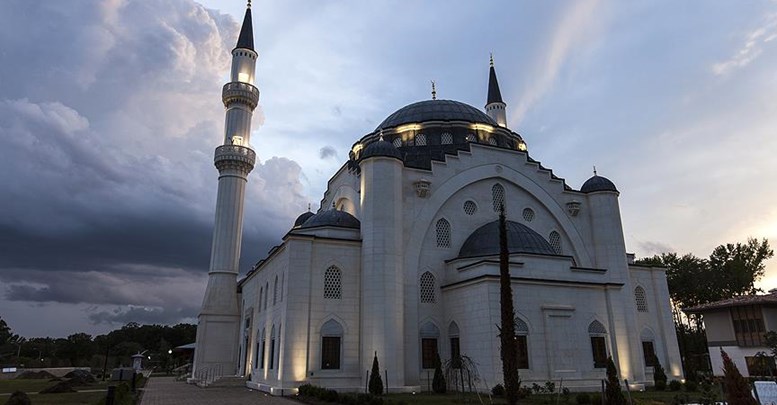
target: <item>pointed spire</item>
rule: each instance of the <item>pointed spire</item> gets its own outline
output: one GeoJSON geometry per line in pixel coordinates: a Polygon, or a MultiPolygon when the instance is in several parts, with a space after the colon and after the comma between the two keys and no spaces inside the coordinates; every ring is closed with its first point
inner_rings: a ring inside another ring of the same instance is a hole
{"type": "Polygon", "coordinates": [[[252,26],[251,5],[251,1],[249,0],[247,6],[246,11],[241,29],[236,48],[242,48],[247,49],[254,50],[253,31],[252,26]]]}
{"type": "Polygon", "coordinates": [[[435,81],[432,80],[431,82],[432,90],[431,92],[432,96],[432,100],[436,100],[436,85],[435,81]]]}
{"type": "Polygon", "coordinates": [[[593,172],[594,176],[597,176],[598,175],[597,172],[595,164],[593,167],[593,172]]]}
{"type": "Polygon", "coordinates": [[[490,64],[489,81],[488,88],[487,105],[493,103],[503,103],[494,66],[493,56],[491,53],[490,60],[490,64]]]}

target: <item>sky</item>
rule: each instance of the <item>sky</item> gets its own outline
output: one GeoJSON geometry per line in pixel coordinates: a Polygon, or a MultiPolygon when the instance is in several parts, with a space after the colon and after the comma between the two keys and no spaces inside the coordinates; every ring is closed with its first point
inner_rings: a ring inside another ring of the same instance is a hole
{"type": "MultiPolygon", "coordinates": [[[[489,53],[493,53],[510,127],[526,140],[531,155],[576,189],[592,174],[593,166],[618,186],[627,249],[640,257],[671,251],[707,257],[715,246],[765,237],[777,245],[777,158],[777,1],[714,1],[710,0],[633,2],[605,0],[501,1],[255,1],[252,8],[260,99],[251,141],[259,159],[247,187],[241,267],[243,273],[275,245],[310,203],[317,210],[328,180],[343,164],[353,143],[402,106],[430,98],[430,80],[436,81],[438,98],[459,100],[482,109],[486,99],[489,53]]],[[[213,150],[222,139],[224,112],[220,97],[246,3],[238,0],[99,0],[47,1],[5,0],[0,3],[0,316],[21,336],[66,336],[75,332],[104,333],[128,322],[153,323],[195,322],[206,284],[218,173],[212,163],[213,150]]],[[[765,290],[777,287],[777,259],[772,259],[759,286],[765,290]]]]}

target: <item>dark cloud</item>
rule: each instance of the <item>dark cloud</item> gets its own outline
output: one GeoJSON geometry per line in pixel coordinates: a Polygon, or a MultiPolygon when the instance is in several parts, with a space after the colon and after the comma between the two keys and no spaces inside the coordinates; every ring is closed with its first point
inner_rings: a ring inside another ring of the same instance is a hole
{"type": "MultiPolygon", "coordinates": [[[[144,1],[138,0],[62,3],[13,0],[4,3],[0,23],[0,184],[4,192],[0,202],[0,299],[41,303],[99,304],[100,308],[88,317],[93,322],[110,322],[133,318],[161,321],[193,316],[201,300],[209,258],[218,174],[212,163],[213,150],[221,138],[224,117],[220,94],[238,27],[233,19],[188,0],[144,1]]],[[[250,267],[288,228],[291,220],[304,208],[300,165],[288,159],[272,158],[257,164],[248,182],[242,268],[250,267]]],[[[262,112],[258,110],[255,125],[261,125],[262,112]]]]}
{"type": "Polygon", "coordinates": [[[638,244],[640,251],[644,253],[645,257],[651,257],[655,255],[659,255],[663,253],[669,253],[677,251],[665,243],[657,241],[645,241],[643,242],[639,242],[638,244]]]}
{"type": "Polygon", "coordinates": [[[320,149],[319,153],[319,157],[322,159],[334,158],[336,159],[337,158],[337,154],[335,148],[331,146],[325,146],[320,149]]]}
{"type": "Polygon", "coordinates": [[[91,322],[95,324],[99,324],[122,325],[131,322],[136,322],[142,324],[170,324],[187,321],[195,324],[197,314],[199,308],[192,307],[186,308],[168,309],[155,307],[140,307],[132,306],[127,308],[119,308],[109,311],[101,311],[89,314],[88,317],[91,322]]]}

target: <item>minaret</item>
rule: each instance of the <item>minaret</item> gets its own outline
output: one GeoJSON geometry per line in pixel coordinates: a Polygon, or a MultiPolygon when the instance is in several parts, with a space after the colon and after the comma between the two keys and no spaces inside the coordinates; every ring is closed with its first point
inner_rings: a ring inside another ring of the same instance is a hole
{"type": "Polygon", "coordinates": [[[489,116],[497,122],[499,126],[506,127],[506,105],[502,99],[494,66],[493,55],[490,58],[490,66],[488,90],[487,101],[485,108],[487,115],[489,116]]]}
{"type": "Polygon", "coordinates": [[[225,130],[222,145],[216,148],[214,162],[219,174],[216,208],[208,282],[198,322],[193,378],[208,371],[211,375],[237,375],[240,316],[237,292],[237,279],[242,236],[243,208],[247,178],[255,163],[255,153],[250,146],[251,124],[252,114],[258,103],[259,91],[254,85],[255,66],[258,55],[253,46],[253,36],[251,10],[249,1],[236,47],[232,51],[231,81],[223,86],[222,97],[226,110],[225,130]]]}

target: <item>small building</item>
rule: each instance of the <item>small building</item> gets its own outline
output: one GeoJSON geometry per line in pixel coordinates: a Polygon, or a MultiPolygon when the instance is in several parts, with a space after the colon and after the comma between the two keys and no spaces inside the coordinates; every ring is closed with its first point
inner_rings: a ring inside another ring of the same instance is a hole
{"type": "Polygon", "coordinates": [[[769,331],[777,329],[777,290],[771,290],[767,295],[744,295],[684,309],[685,314],[697,314],[702,315],[706,332],[707,344],[710,355],[710,362],[714,375],[723,376],[723,363],[720,350],[724,350],[730,357],[744,376],[752,376],[771,375],[775,374],[775,364],[770,349],[765,345],[764,334],[769,331]]]}

